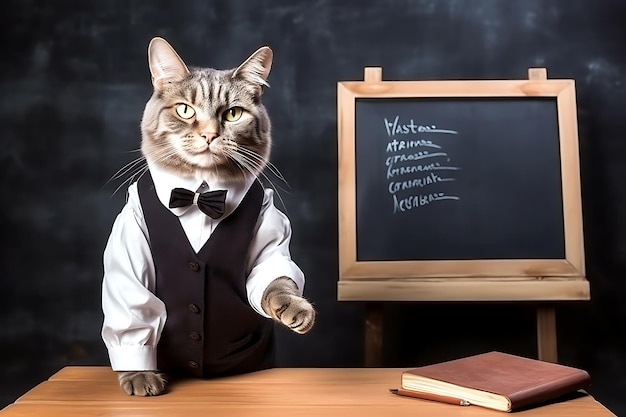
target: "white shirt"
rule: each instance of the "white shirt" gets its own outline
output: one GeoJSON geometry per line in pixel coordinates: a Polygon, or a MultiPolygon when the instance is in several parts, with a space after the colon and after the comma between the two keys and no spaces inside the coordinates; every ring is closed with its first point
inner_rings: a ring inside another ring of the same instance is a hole
{"type": "MultiPolygon", "coordinates": [[[[133,183],[129,188],[127,202],[114,222],[104,253],[104,275],[102,293],[102,306],[104,314],[102,336],[109,353],[112,369],[118,371],[145,370],[156,370],[156,348],[167,316],[164,303],[154,295],[155,283],[155,269],[150,249],[148,232],[138,195],[137,184],[133,183]]],[[[288,276],[296,283],[302,295],[305,279],[301,270],[291,259],[289,249],[291,230],[288,218],[273,205],[273,190],[266,188],[261,209],[249,251],[246,268],[247,278],[246,287],[249,304],[262,316],[269,317],[261,308],[261,298],[269,283],[281,276],[288,276]]],[[[221,220],[231,214],[241,201],[256,178],[250,177],[245,184],[239,186],[227,185],[211,179],[181,178],[150,164],[150,170],[159,200],[167,209],[172,188],[180,187],[195,191],[227,189],[225,215],[215,221],[200,211],[196,205],[170,209],[178,218],[193,249],[198,252],[209,238],[221,220]]]]}

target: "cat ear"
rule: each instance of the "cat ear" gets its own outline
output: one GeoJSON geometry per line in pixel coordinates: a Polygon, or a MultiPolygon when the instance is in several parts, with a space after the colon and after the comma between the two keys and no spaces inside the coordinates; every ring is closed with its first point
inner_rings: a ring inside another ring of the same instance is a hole
{"type": "Polygon", "coordinates": [[[260,48],[255,52],[235,70],[232,77],[240,77],[252,83],[262,86],[269,86],[267,79],[269,75],[272,64],[273,56],[272,50],[269,47],[265,46],[260,48]]]}
{"type": "Polygon", "coordinates": [[[148,48],[148,55],[149,67],[151,72],[153,85],[156,90],[161,90],[169,83],[180,80],[189,74],[189,70],[180,57],[170,45],[167,41],[159,37],[155,37],[151,41],[148,48]]]}

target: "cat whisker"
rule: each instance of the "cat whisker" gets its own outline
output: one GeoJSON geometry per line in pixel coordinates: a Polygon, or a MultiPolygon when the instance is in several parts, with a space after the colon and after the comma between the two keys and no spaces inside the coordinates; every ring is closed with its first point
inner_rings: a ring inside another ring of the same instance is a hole
{"type": "Polygon", "coordinates": [[[110,197],[112,197],[126,184],[130,185],[134,181],[136,176],[139,174],[139,179],[148,169],[148,165],[146,164],[140,168],[136,171],[129,177],[120,184],[113,192],[110,197]]]}
{"type": "Polygon", "coordinates": [[[120,179],[124,176],[129,175],[113,192],[110,197],[113,197],[125,184],[129,184],[137,173],[143,169],[147,165],[144,157],[138,158],[119,170],[102,186],[102,190],[110,183],[114,180],[120,179]]]}
{"type": "MultiPolygon", "coordinates": [[[[284,177],[280,172],[275,165],[270,162],[265,158],[253,151],[247,148],[239,147],[235,143],[233,146],[233,150],[243,156],[245,155],[254,167],[255,163],[259,167],[266,167],[269,171],[289,188],[290,188],[289,184],[284,177]]],[[[268,175],[263,175],[272,185],[275,191],[278,193],[278,191],[274,183],[270,181],[268,175]]],[[[280,187],[282,191],[289,192],[286,188],[280,187]]]]}
{"type": "Polygon", "coordinates": [[[151,159],[153,163],[158,163],[166,160],[173,156],[177,156],[178,152],[175,148],[171,147],[167,147],[169,148],[162,148],[160,149],[156,152],[151,155],[151,159]]]}
{"type": "MultiPolygon", "coordinates": [[[[289,188],[289,185],[283,176],[274,165],[258,154],[246,148],[238,147],[236,150],[241,156],[252,162],[261,161],[261,163],[268,162],[267,166],[272,174],[273,174],[280,180],[289,188]]],[[[279,197],[286,211],[286,207],[278,189],[275,183],[263,172],[263,176],[271,185],[275,192],[279,197]]],[[[289,190],[282,187],[279,188],[284,192],[289,193],[289,190]]]]}
{"type": "Polygon", "coordinates": [[[137,148],[139,149],[133,149],[126,151],[122,152],[125,153],[132,153],[141,152],[141,148],[137,148]]]}
{"type": "Polygon", "coordinates": [[[229,157],[239,165],[244,168],[256,177],[256,179],[262,187],[263,184],[259,175],[262,175],[264,179],[268,182],[278,197],[287,215],[287,208],[283,199],[273,181],[261,170],[258,175],[256,173],[258,170],[255,165],[255,161],[247,156],[239,152],[235,149],[229,149],[229,152],[226,152],[227,156],[229,157]]]}
{"type": "Polygon", "coordinates": [[[140,156],[127,164],[118,170],[105,184],[105,186],[110,182],[113,180],[118,179],[120,178],[133,169],[138,165],[143,162],[145,161],[145,157],[141,156],[140,156]]]}
{"type": "Polygon", "coordinates": [[[268,160],[257,153],[246,148],[238,147],[237,151],[243,154],[245,154],[256,160],[266,166],[270,171],[274,175],[289,187],[288,183],[282,174],[275,165],[268,160]]]}
{"type": "Polygon", "coordinates": [[[236,166],[243,172],[248,172],[254,176],[259,180],[257,173],[258,169],[250,161],[246,160],[244,156],[237,153],[235,149],[231,148],[227,148],[225,151],[225,155],[236,163],[236,166]]]}
{"type": "Polygon", "coordinates": [[[255,181],[259,183],[262,187],[265,187],[263,183],[256,172],[259,170],[256,170],[247,163],[243,161],[240,161],[236,158],[240,157],[239,155],[235,154],[231,155],[231,159],[235,160],[236,164],[235,165],[241,170],[245,177],[246,172],[250,173],[251,174],[255,177],[255,181]]]}
{"type": "MultiPolygon", "coordinates": [[[[128,175],[128,178],[121,182],[112,193],[110,197],[113,197],[123,186],[131,184],[142,177],[148,170],[148,165],[145,156],[141,156],[127,164],[116,172],[105,184],[102,188],[109,184],[111,181],[116,180],[128,175]]],[[[176,154],[175,149],[163,149],[158,152],[156,161],[162,161],[176,154]]]]}
{"type": "MultiPolygon", "coordinates": [[[[137,170],[136,172],[117,188],[115,192],[119,190],[124,183],[130,184],[141,179],[145,173],[149,171],[149,167],[146,161],[144,166],[137,170]]],[[[173,148],[169,149],[165,148],[166,149],[160,149],[158,154],[152,156],[158,157],[153,161],[159,162],[167,159],[177,154],[177,151],[173,148]]]]}

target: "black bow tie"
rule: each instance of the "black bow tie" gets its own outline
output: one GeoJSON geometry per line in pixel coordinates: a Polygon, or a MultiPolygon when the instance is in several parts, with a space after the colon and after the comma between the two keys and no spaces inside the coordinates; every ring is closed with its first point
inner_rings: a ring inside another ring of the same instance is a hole
{"type": "Polygon", "coordinates": [[[225,206],[226,190],[218,190],[201,193],[195,193],[189,190],[182,188],[176,188],[172,190],[169,204],[169,208],[185,207],[193,204],[197,204],[200,210],[211,218],[216,219],[220,217],[224,214],[225,206]]]}

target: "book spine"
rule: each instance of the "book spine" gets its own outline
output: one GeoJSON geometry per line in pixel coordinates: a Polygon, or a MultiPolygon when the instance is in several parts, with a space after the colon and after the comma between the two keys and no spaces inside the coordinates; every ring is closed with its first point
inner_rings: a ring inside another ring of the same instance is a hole
{"type": "Polygon", "coordinates": [[[535,387],[529,390],[519,392],[508,396],[511,404],[511,410],[513,411],[527,406],[536,404],[557,398],[566,394],[573,393],[583,388],[586,388],[590,383],[590,377],[587,372],[582,371],[579,373],[573,374],[569,377],[553,382],[535,387]]]}

